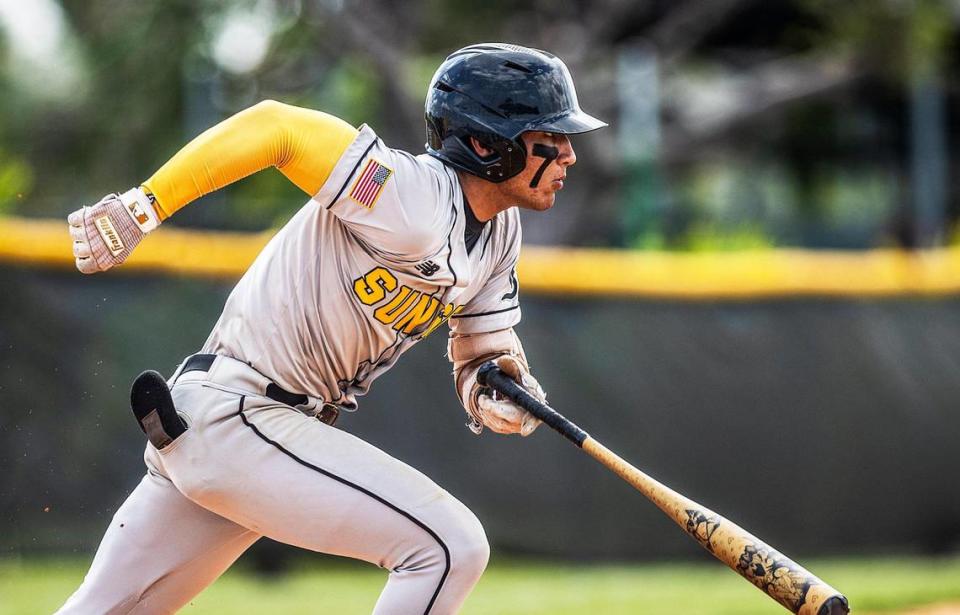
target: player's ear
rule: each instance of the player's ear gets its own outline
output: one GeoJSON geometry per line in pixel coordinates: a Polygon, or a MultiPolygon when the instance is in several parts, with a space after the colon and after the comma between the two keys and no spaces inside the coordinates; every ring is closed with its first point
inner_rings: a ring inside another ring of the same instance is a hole
{"type": "Polygon", "coordinates": [[[473,136],[469,137],[470,144],[474,151],[479,157],[484,158],[494,153],[495,151],[485,146],[477,139],[473,136]]]}

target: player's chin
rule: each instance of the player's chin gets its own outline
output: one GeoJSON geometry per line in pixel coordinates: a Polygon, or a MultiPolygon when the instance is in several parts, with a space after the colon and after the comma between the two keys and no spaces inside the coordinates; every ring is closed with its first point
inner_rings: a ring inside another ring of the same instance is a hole
{"type": "Polygon", "coordinates": [[[532,198],[528,199],[527,208],[537,211],[545,211],[551,209],[555,202],[555,193],[551,192],[549,193],[540,193],[533,196],[532,198]]]}

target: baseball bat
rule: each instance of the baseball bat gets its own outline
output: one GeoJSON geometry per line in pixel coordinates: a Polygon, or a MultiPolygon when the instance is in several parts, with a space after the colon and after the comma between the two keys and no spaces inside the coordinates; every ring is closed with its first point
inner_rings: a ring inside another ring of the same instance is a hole
{"type": "Polygon", "coordinates": [[[642,493],[710,553],[791,612],[802,615],[843,615],[850,612],[847,598],[799,565],[735,524],[650,477],[611,451],[557,411],[533,397],[491,361],[480,366],[477,379],[482,386],[489,386],[513,401],[581,448],[642,493]]]}

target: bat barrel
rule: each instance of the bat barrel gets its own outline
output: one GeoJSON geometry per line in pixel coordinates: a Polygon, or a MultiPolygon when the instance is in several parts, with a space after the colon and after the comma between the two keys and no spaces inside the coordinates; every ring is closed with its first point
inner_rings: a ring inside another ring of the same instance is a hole
{"type": "Polygon", "coordinates": [[[652,478],[604,446],[558,412],[535,398],[491,362],[487,362],[478,370],[479,384],[494,388],[576,444],[643,494],[711,554],[787,609],[799,615],[844,615],[849,613],[848,602],[844,596],[797,564],[735,524],[652,478]]]}
{"type": "Polygon", "coordinates": [[[843,615],[849,612],[847,600],[836,590],[799,565],[734,523],[661,483],[638,469],[596,440],[588,437],[582,449],[622,478],[647,497],[693,539],[716,558],[761,590],[785,608],[800,615],[843,615]]]}

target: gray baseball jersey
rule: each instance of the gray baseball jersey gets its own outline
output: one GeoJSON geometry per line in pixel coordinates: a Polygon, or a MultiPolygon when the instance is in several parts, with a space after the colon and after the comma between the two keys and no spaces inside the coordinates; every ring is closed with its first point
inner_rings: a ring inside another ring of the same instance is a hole
{"type": "Polygon", "coordinates": [[[478,333],[511,327],[520,320],[516,266],[522,238],[517,208],[502,212],[482,227],[469,248],[465,237],[472,218],[455,172],[427,154],[415,156],[385,146],[370,127],[363,126],[317,194],[275,235],[231,293],[220,318],[203,347],[203,352],[227,355],[245,361],[289,391],[304,393],[355,410],[357,396],[365,393],[373,380],[393,365],[402,353],[446,322],[455,333],[478,333]]]}

